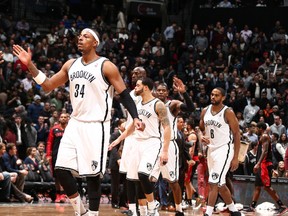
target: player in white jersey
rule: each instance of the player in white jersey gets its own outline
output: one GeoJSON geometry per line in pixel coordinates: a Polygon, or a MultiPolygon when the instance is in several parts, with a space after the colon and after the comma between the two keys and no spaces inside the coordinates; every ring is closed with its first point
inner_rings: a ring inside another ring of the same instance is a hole
{"type": "Polygon", "coordinates": [[[241,214],[235,207],[230,191],[226,185],[225,178],[229,168],[232,172],[236,170],[239,164],[238,159],[240,144],[240,133],[238,121],[232,109],[229,108],[223,104],[225,97],[225,91],[221,88],[214,88],[210,94],[211,103],[209,106],[202,110],[200,118],[199,128],[200,128],[199,132],[200,138],[202,143],[208,146],[207,158],[209,174],[209,183],[210,189],[208,197],[208,204],[206,209],[205,216],[212,216],[214,206],[219,192],[227,206],[232,216],[240,216],[241,214]]]}
{"type": "MultiPolygon", "coordinates": [[[[138,167],[138,171],[137,171],[140,182],[148,202],[148,216],[157,216],[159,215],[154,198],[154,187],[152,182],[150,182],[150,174],[158,161],[162,166],[168,162],[168,154],[169,144],[171,137],[171,130],[166,108],[163,102],[153,96],[152,93],[154,82],[149,78],[144,78],[137,81],[135,89],[136,95],[140,95],[142,98],[142,102],[137,105],[138,115],[145,124],[145,131],[135,131],[135,137],[136,141],[135,145],[139,145],[138,152],[139,161],[132,161],[138,167]],[[163,144],[161,141],[161,126],[164,128],[163,133],[163,144]]],[[[110,146],[114,146],[118,144],[129,135],[134,132],[134,126],[131,124],[110,146]]]]}
{"type": "MultiPolygon", "coordinates": [[[[140,187],[137,170],[134,162],[138,159],[137,155],[138,149],[138,145],[134,145],[136,141],[133,133],[125,139],[124,144],[123,150],[120,162],[120,166],[119,171],[126,174],[127,194],[129,211],[127,212],[133,216],[137,216],[136,201],[137,196],[140,216],[144,215],[146,216],[147,210],[146,199],[144,194],[140,187]],[[133,161],[133,163],[130,162],[133,161]]],[[[142,67],[135,67],[132,72],[132,85],[136,85],[136,81],[140,78],[145,77],[146,73],[145,69],[142,67]]],[[[130,93],[131,96],[136,105],[141,102],[142,98],[138,95],[137,97],[134,88],[130,93]]],[[[132,120],[131,115],[128,114],[127,122],[126,124],[126,128],[131,124],[132,120]]]]}
{"type": "Polygon", "coordinates": [[[161,170],[162,177],[169,182],[169,185],[172,190],[174,198],[176,210],[176,216],[184,215],[183,213],[181,204],[182,200],[182,192],[178,182],[179,172],[179,151],[178,146],[176,142],[177,134],[177,116],[180,111],[190,111],[190,112],[194,110],[194,106],[192,101],[189,96],[186,92],[186,88],[182,81],[176,77],[173,78],[173,88],[177,90],[183,97],[185,101],[185,104],[181,101],[177,100],[168,100],[168,96],[169,94],[167,84],[161,83],[157,86],[156,93],[158,98],[165,103],[170,124],[171,128],[171,138],[169,146],[169,160],[167,164],[163,166],[159,166],[154,169],[151,177],[158,179],[161,170]]]}
{"type": "Polygon", "coordinates": [[[13,45],[13,52],[28,69],[36,83],[40,84],[45,92],[49,92],[58,87],[70,81],[69,93],[73,109],[73,113],[64,133],[60,146],[56,163],[55,172],[69,199],[75,211],[75,215],[99,215],[100,192],[100,177],[102,177],[106,167],[106,159],[109,142],[110,118],[114,88],[118,92],[123,103],[133,118],[136,129],[143,130],[143,125],[138,118],[136,107],[126,87],[116,66],[107,59],[99,56],[95,52],[96,48],[100,42],[97,33],[91,29],[87,28],[82,30],[78,38],[78,50],[82,53],[82,57],[75,59],[69,59],[56,74],[49,78],[42,72],[37,69],[31,58],[31,51],[29,47],[27,52],[20,45],[13,45]],[[72,174],[72,170],[81,176],[86,176],[89,201],[89,212],[85,209],[83,204],[77,191],[77,186],[72,174]]]}

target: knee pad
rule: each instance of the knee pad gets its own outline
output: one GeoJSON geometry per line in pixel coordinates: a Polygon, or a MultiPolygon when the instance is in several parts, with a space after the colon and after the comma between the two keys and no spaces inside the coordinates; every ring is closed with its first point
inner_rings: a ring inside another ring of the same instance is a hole
{"type": "Polygon", "coordinates": [[[152,194],[150,193],[154,192],[154,185],[151,181],[150,183],[149,176],[146,175],[142,173],[138,173],[138,178],[139,176],[140,183],[142,187],[143,192],[146,194],[152,194]]]}
{"type": "Polygon", "coordinates": [[[68,197],[76,193],[77,193],[77,186],[76,181],[72,175],[70,171],[66,170],[57,169],[54,171],[60,183],[64,189],[64,190],[68,197]]]}

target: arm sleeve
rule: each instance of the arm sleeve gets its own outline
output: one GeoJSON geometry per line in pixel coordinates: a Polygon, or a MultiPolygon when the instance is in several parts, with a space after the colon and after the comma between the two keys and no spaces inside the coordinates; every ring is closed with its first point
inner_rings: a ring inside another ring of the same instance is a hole
{"type": "Polygon", "coordinates": [[[185,103],[181,104],[180,107],[181,111],[189,111],[191,112],[195,110],[195,107],[190,97],[186,91],[185,93],[184,91],[183,96],[185,103]]]}
{"type": "Polygon", "coordinates": [[[128,89],[126,89],[119,94],[120,98],[120,101],[128,111],[130,114],[132,118],[132,119],[139,118],[138,115],[137,109],[135,103],[131,97],[129,93],[128,89]]]}

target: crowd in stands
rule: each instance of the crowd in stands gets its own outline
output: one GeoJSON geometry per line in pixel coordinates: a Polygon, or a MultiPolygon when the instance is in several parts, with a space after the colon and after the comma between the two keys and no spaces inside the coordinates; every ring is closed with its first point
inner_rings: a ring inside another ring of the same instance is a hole
{"type": "MultiPolygon", "coordinates": [[[[288,36],[280,21],[276,21],[270,32],[263,32],[260,26],[238,26],[231,17],[226,23],[216,22],[200,29],[196,23],[191,28],[191,37],[188,42],[184,40],[184,30],[176,23],[172,23],[165,29],[156,28],[152,35],[143,41],[138,40],[141,30],[136,18],[127,24],[122,11],[118,15],[117,29],[112,29],[99,15],[89,22],[84,20],[79,16],[73,20],[66,14],[57,24],[52,26],[48,34],[41,34],[31,29],[29,23],[24,19],[15,22],[11,16],[2,16],[0,22],[0,48],[4,53],[4,62],[0,67],[0,142],[6,144],[6,151],[14,161],[15,170],[8,170],[5,161],[4,166],[7,172],[18,173],[17,177],[29,174],[21,170],[20,163],[28,165],[37,170],[40,165],[49,166],[45,158],[45,147],[50,129],[57,123],[61,113],[71,113],[72,109],[66,84],[47,94],[33,80],[27,69],[12,53],[12,44],[19,44],[26,49],[30,47],[33,54],[33,60],[41,70],[49,77],[56,73],[67,59],[80,57],[76,45],[78,32],[86,27],[96,29],[102,41],[95,51],[111,60],[118,68],[129,90],[134,88],[131,73],[132,69],[137,66],[143,66],[146,70],[148,76],[153,79],[156,85],[163,82],[170,88],[170,98],[182,100],[181,96],[173,89],[173,76],[177,76],[184,82],[196,108],[194,112],[182,115],[186,121],[193,120],[193,126],[198,127],[201,110],[209,104],[210,91],[216,87],[222,87],[227,93],[225,104],[232,107],[237,116],[242,134],[242,142],[250,145],[244,162],[239,174],[253,175],[252,171],[258,144],[258,138],[255,131],[257,122],[263,121],[268,125],[267,133],[271,136],[272,142],[274,173],[274,177],[287,177],[288,161],[287,140],[288,114],[288,36]]],[[[119,101],[114,100],[111,127],[111,133],[117,130],[118,120],[127,117],[119,101]]],[[[31,197],[24,193],[22,201],[30,201],[31,197]]],[[[3,155],[3,160],[8,157],[3,155]]]]}

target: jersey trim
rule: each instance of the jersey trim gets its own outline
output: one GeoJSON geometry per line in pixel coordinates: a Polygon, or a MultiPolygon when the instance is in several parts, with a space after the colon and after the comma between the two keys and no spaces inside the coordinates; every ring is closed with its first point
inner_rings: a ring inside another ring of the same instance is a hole
{"type": "Polygon", "coordinates": [[[108,61],[108,59],[106,59],[102,62],[101,69],[101,74],[105,83],[110,86],[111,84],[110,83],[105,76],[103,72],[103,68],[104,62],[108,61]]]}
{"type": "Polygon", "coordinates": [[[109,83],[108,87],[105,92],[106,94],[105,102],[106,108],[106,109],[103,121],[106,121],[106,119],[108,115],[108,109],[109,111],[108,104],[108,100],[109,96],[108,92],[110,88],[110,84],[109,83]]]}

